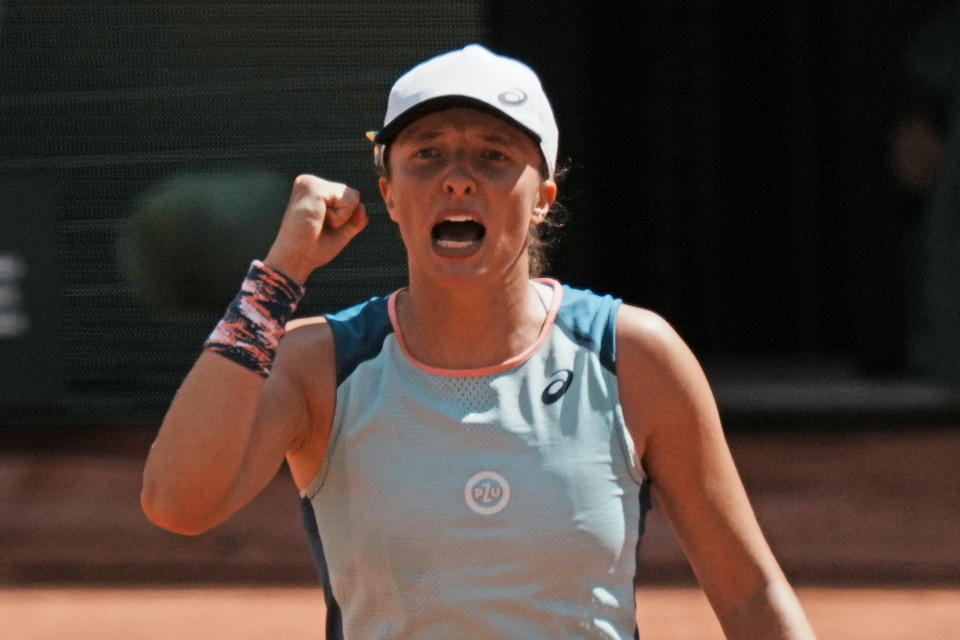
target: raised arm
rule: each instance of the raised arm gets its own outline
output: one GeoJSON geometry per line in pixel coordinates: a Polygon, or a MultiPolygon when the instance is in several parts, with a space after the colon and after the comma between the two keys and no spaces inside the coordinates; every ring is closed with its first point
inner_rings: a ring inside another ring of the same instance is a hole
{"type": "Polygon", "coordinates": [[[618,315],[617,342],[617,369],[625,418],[658,500],[677,535],[683,549],[728,638],[808,640],[815,637],[800,606],[762,534],[724,438],[713,395],[698,362],[682,340],[667,323],[653,313],[624,305],[618,315]]]}
{"type": "MultiPolygon", "coordinates": [[[[219,350],[205,349],[187,376],[173,400],[149,454],[144,471],[141,504],[146,515],[159,526],[185,534],[200,533],[222,522],[255,497],[274,476],[288,453],[296,457],[301,450],[318,451],[317,440],[323,438],[333,411],[334,366],[332,340],[327,327],[321,323],[305,326],[283,337],[275,354],[268,348],[255,349],[251,357],[239,350],[239,357],[231,354],[229,337],[216,340],[219,350]]],[[[313,270],[331,261],[368,222],[358,193],[342,184],[331,183],[312,176],[299,176],[294,183],[291,198],[276,240],[263,263],[263,271],[288,284],[284,277],[302,285],[313,270]]],[[[249,321],[269,324],[281,319],[270,317],[280,305],[256,302],[259,317],[249,321]]],[[[244,289],[255,286],[249,275],[244,289]]]]}

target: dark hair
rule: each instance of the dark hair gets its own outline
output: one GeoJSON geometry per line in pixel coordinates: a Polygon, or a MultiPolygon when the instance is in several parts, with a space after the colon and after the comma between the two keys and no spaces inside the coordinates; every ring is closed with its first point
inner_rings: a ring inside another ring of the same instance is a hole
{"type": "MultiPolygon", "coordinates": [[[[539,277],[547,274],[549,266],[548,252],[558,244],[570,212],[559,198],[554,203],[545,219],[538,225],[531,226],[528,231],[527,243],[530,276],[539,277]]],[[[569,170],[567,164],[561,164],[558,160],[558,165],[555,170],[554,181],[559,186],[565,178],[569,170]]],[[[541,176],[546,180],[549,174],[544,165],[541,171],[541,176]]]]}
{"type": "MultiPolygon", "coordinates": [[[[545,219],[538,225],[530,226],[527,235],[527,243],[529,267],[531,277],[540,277],[546,275],[549,268],[549,260],[547,254],[559,241],[561,231],[570,215],[563,203],[558,200],[554,203],[545,219]]],[[[378,175],[390,180],[389,155],[390,144],[380,148],[380,158],[376,164],[378,175]]],[[[558,165],[555,170],[554,181],[559,185],[566,176],[569,170],[566,164],[561,165],[558,160],[558,165]]],[[[544,159],[540,168],[541,179],[547,180],[549,176],[549,171],[544,159]]]]}

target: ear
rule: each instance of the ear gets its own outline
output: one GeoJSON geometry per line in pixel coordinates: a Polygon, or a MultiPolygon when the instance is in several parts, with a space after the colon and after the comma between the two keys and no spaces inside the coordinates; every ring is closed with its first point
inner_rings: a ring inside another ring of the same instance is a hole
{"type": "Polygon", "coordinates": [[[379,177],[379,186],[382,197],[391,220],[396,221],[394,214],[394,205],[392,197],[392,189],[389,180],[385,177],[379,177]]]}
{"type": "Polygon", "coordinates": [[[557,195],[557,184],[552,180],[545,180],[539,185],[537,202],[534,207],[531,218],[531,225],[536,225],[541,223],[545,219],[556,199],[557,195]]]}

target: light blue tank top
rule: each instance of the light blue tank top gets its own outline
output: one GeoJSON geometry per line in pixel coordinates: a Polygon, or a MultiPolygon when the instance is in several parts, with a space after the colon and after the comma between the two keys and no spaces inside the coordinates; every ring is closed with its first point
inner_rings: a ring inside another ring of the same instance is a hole
{"type": "Polygon", "coordinates": [[[537,343],[509,364],[477,370],[435,370],[416,362],[406,351],[394,321],[396,296],[375,299],[327,317],[335,337],[338,385],[332,432],[323,470],[303,492],[301,504],[328,602],[328,638],[448,640],[452,638],[635,638],[634,582],[637,546],[645,507],[645,483],[621,414],[615,370],[615,320],[620,301],[546,281],[533,281],[547,302],[548,317],[537,343]]]}

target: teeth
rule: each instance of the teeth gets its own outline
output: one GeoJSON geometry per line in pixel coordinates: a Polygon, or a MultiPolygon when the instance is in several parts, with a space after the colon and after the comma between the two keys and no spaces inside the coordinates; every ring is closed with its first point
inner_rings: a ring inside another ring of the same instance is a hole
{"type": "Polygon", "coordinates": [[[444,239],[437,242],[442,247],[448,249],[460,249],[472,246],[475,243],[472,241],[460,241],[444,239]]]}
{"type": "Polygon", "coordinates": [[[476,221],[475,219],[469,216],[465,215],[456,215],[445,219],[444,221],[455,222],[459,222],[476,221]]]}

